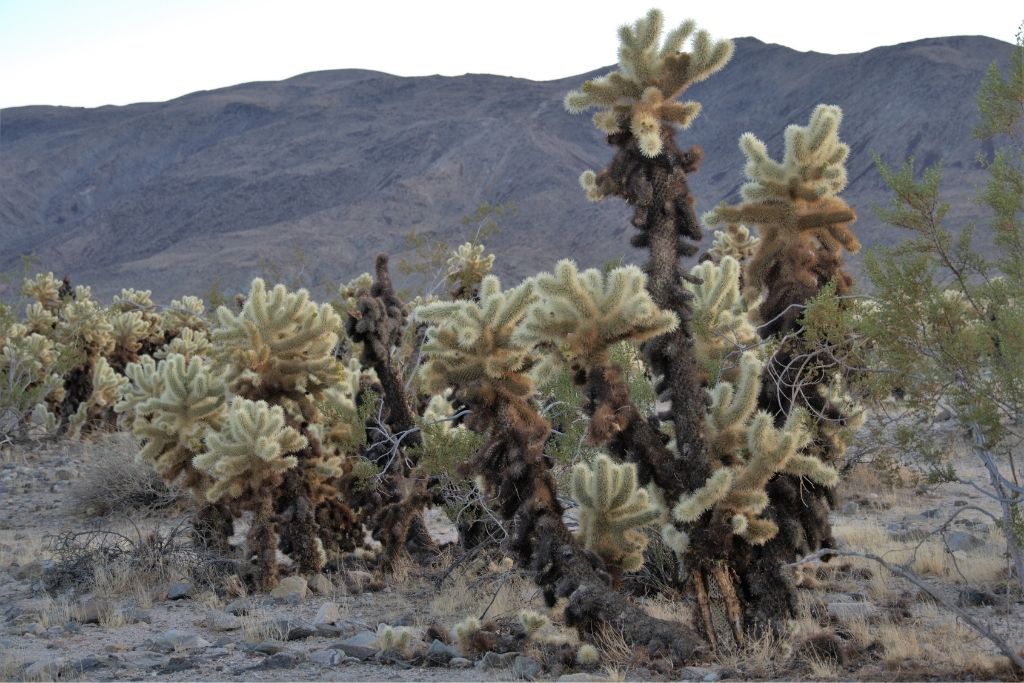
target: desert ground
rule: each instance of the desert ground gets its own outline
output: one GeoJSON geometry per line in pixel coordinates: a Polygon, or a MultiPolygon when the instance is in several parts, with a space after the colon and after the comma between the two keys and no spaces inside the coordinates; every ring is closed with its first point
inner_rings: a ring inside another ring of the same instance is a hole
{"type": "MultiPolygon", "coordinates": [[[[0,680],[718,680],[739,679],[870,680],[950,680],[1013,679],[1013,673],[991,643],[931,595],[865,559],[838,558],[793,567],[801,589],[801,613],[789,633],[767,637],[686,668],[629,648],[611,632],[598,639],[598,662],[582,666],[571,656],[580,646],[575,632],[563,626],[558,609],[547,611],[531,581],[496,550],[489,555],[464,553],[443,510],[431,510],[427,522],[443,549],[429,567],[408,562],[387,575],[352,567],[343,572],[285,579],[272,594],[251,595],[190,548],[186,495],[168,489],[134,460],[135,444],[122,433],[87,439],[6,446],[0,454],[0,680]],[[524,608],[544,613],[551,619],[517,652],[485,652],[461,646],[453,627],[469,615],[500,624],[516,621],[524,608]]],[[[907,468],[890,485],[868,465],[859,465],[844,477],[832,522],[841,550],[867,550],[915,571],[932,591],[1018,649],[1024,646],[1024,596],[1010,579],[1004,539],[986,512],[998,512],[982,493],[966,485],[926,486],[907,468]]],[[[948,440],[954,464],[965,479],[984,480],[984,471],[971,459],[963,436],[951,424],[935,437],[948,440]]],[[[688,620],[690,606],[664,596],[640,599],[652,615],[688,620]]]]}

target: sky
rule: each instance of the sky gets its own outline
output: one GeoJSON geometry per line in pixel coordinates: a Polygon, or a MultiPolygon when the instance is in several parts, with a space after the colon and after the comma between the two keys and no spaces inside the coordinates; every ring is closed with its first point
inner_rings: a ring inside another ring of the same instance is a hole
{"type": "Polygon", "coordinates": [[[707,0],[700,2],[673,0],[476,0],[471,2],[447,0],[0,0],[0,108],[37,104],[93,107],[165,100],[196,91],[261,80],[277,80],[312,71],[346,68],[371,69],[404,76],[486,73],[544,80],[576,75],[614,63],[619,25],[641,18],[652,5],[663,10],[668,28],[692,17],[715,38],[750,36],[803,51],[847,53],[929,37],[981,34],[1012,43],[1024,17],[1024,7],[1011,0],[932,1],[870,0],[813,3],[806,0],[707,0]]]}

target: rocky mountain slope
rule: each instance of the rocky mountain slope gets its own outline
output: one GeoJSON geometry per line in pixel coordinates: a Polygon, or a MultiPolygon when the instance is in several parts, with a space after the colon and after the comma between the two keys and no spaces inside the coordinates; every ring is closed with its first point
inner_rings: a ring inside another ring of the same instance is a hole
{"type": "MultiPolygon", "coordinates": [[[[310,281],[342,281],[370,268],[375,252],[407,253],[403,237],[411,230],[457,242],[466,232],[458,220],[484,202],[516,202],[518,212],[501,220],[502,231],[487,243],[498,254],[497,273],[511,280],[552,266],[558,257],[571,256],[587,267],[621,256],[630,261],[628,210],[619,200],[588,204],[576,181],[581,171],[604,166],[611,152],[586,116],[570,116],[561,105],[563,95],[606,69],[546,83],[486,75],[405,78],[366,70],[321,71],[278,82],[258,82],[191,94],[166,102],[90,109],[44,106],[5,109],[0,119],[0,271],[17,271],[21,255],[36,254],[36,269],[52,270],[107,296],[126,286],[152,289],[158,301],[186,293],[204,293],[215,281],[225,292],[239,289],[260,270],[261,258],[287,267],[301,249],[310,281]]],[[[736,200],[744,160],[736,141],[748,129],[766,141],[772,154],[780,154],[786,124],[804,123],[816,103],[838,103],[846,113],[840,136],[851,145],[849,203],[859,211],[858,232],[866,245],[890,242],[893,234],[873,217],[871,205],[888,203],[888,194],[872,163],[872,152],[895,165],[911,154],[922,164],[943,160],[951,224],[979,217],[971,197],[984,178],[975,157],[987,151],[969,135],[976,118],[975,93],[989,63],[1009,57],[1011,45],[990,38],[965,36],[923,40],[844,56],[802,52],[750,38],[737,38],[735,58],[722,72],[689,92],[705,106],[700,118],[678,140],[705,148],[705,162],[690,182],[701,213],[723,199],[736,200]]]]}

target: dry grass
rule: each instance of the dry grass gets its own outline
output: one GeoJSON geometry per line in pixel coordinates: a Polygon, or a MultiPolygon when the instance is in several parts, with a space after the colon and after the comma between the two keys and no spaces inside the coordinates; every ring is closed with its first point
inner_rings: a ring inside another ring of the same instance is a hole
{"type": "MultiPolygon", "coordinates": [[[[833,527],[835,536],[853,550],[869,552],[878,555],[890,563],[908,565],[913,572],[924,577],[950,578],[958,583],[974,585],[998,581],[1005,576],[1006,561],[1004,557],[1005,541],[999,533],[990,533],[981,538],[985,545],[967,552],[950,553],[940,533],[920,541],[897,541],[876,522],[868,520],[848,520],[837,522],[833,527]]],[[[873,594],[886,595],[891,592],[892,579],[870,561],[851,558],[853,564],[872,568],[878,578],[872,582],[871,590],[873,594]]]]}
{"type": "Polygon", "coordinates": [[[119,514],[136,516],[140,513],[147,514],[166,510],[179,505],[187,498],[187,494],[179,488],[167,485],[149,464],[135,462],[138,446],[132,437],[124,432],[101,436],[97,441],[83,443],[82,448],[83,467],[80,479],[76,480],[68,492],[67,507],[68,512],[92,517],[119,514]]]}
{"type": "Polygon", "coordinates": [[[262,642],[270,640],[282,640],[285,635],[280,625],[275,622],[274,614],[264,610],[258,610],[239,617],[244,639],[249,642],[262,642]]]}
{"type": "Polygon", "coordinates": [[[720,666],[739,672],[741,678],[772,679],[784,678],[792,667],[793,646],[790,638],[765,631],[759,638],[748,640],[742,647],[717,653],[716,658],[720,666]]]}

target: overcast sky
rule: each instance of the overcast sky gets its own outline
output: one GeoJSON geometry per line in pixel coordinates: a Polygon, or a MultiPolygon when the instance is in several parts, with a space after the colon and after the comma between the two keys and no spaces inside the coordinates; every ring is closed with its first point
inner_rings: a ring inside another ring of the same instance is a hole
{"type": "Polygon", "coordinates": [[[670,27],[691,16],[714,37],[754,37],[804,51],[847,53],[929,37],[982,34],[1012,43],[1024,16],[1024,6],[1013,0],[934,1],[866,0],[855,2],[695,0],[476,0],[468,3],[449,0],[276,0],[0,0],[0,108],[33,104],[88,106],[165,100],[191,92],[258,80],[276,80],[311,71],[344,68],[367,68],[404,76],[488,73],[546,80],[578,74],[614,63],[617,44],[616,27],[643,16],[652,5],[662,8],[670,27]]]}

